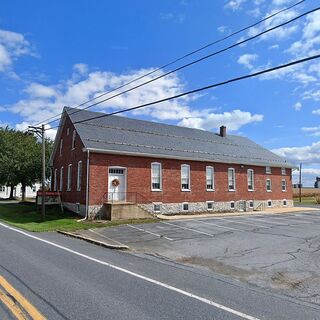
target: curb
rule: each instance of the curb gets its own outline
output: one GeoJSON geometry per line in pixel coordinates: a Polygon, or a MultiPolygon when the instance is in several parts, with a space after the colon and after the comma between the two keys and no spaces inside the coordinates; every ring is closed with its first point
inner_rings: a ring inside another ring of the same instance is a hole
{"type": "Polygon", "coordinates": [[[181,215],[177,214],[169,215],[157,214],[157,218],[164,220],[185,220],[197,218],[218,217],[223,217],[244,216],[256,215],[275,214],[273,215],[280,214],[289,214],[305,212],[312,211],[320,211],[320,208],[298,207],[294,207],[298,209],[299,210],[289,210],[281,212],[277,210],[271,210],[269,211],[265,210],[261,211],[241,212],[230,212],[222,213],[200,214],[187,214],[181,215]]]}
{"type": "Polygon", "coordinates": [[[110,249],[125,250],[129,249],[129,247],[125,245],[115,245],[104,242],[87,237],[64,231],[57,231],[57,233],[63,234],[63,235],[86,241],[87,242],[100,246],[110,249]]]}

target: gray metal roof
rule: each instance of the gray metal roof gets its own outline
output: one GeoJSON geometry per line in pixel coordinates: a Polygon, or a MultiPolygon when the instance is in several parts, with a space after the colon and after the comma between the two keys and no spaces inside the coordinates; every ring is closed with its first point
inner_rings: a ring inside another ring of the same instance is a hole
{"type": "Polygon", "coordinates": [[[228,135],[224,137],[212,132],[201,130],[134,119],[118,116],[109,116],[76,124],[76,122],[102,114],[97,112],[85,111],[75,112],[76,109],[70,108],[63,109],[69,116],[86,148],[100,152],[116,153],[148,156],[160,158],[167,158],[241,164],[283,167],[293,167],[290,163],[283,158],[262,147],[245,137],[233,135],[228,135]]]}

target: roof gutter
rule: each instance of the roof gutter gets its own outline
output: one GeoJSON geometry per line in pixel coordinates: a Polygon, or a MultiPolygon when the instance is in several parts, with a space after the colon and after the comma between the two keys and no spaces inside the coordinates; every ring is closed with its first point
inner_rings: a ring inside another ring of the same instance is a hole
{"type": "Polygon", "coordinates": [[[257,166],[266,166],[281,167],[294,169],[297,168],[289,163],[287,164],[281,164],[267,163],[269,162],[263,163],[263,162],[259,164],[253,162],[239,161],[222,160],[202,159],[197,159],[189,157],[170,156],[168,155],[154,154],[134,152],[119,151],[115,150],[102,149],[86,147],[82,149],[84,150],[82,151],[89,151],[97,153],[110,154],[116,154],[132,156],[143,157],[158,158],[167,159],[184,160],[204,162],[209,162],[222,163],[246,165],[257,166]]]}

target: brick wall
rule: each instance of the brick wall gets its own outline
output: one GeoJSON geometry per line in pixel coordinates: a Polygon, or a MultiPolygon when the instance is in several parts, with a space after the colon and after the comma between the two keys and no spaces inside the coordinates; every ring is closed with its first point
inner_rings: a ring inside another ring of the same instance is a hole
{"type": "Polygon", "coordinates": [[[291,178],[291,169],[286,169],[286,175],[281,175],[281,168],[272,167],[272,174],[265,174],[265,167],[251,166],[241,166],[237,164],[223,164],[207,162],[187,161],[174,160],[102,154],[91,154],[90,159],[90,205],[100,203],[104,195],[108,190],[108,166],[119,166],[127,168],[127,192],[137,192],[149,201],[154,202],[199,202],[212,200],[215,201],[250,200],[263,200],[292,199],[291,178]],[[151,191],[151,162],[160,162],[162,165],[162,191],[151,191]],[[181,191],[181,164],[190,164],[191,191],[181,191]],[[206,166],[213,166],[215,173],[215,191],[206,191],[206,166]],[[235,168],[236,174],[236,191],[228,191],[228,176],[227,172],[230,167],[235,168]],[[254,169],[254,180],[255,192],[248,191],[247,182],[247,169],[254,169]],[[272,182],[272,192],[266,192],[266,178],[270,178],[272,182]],[[287,188],[287,192],[282,192],[281,183],[282,179],[286,180],[287,188]]]}
{"type": "Polygon", "coordinates": [[[67,117],[64,125],[62,129],[62,133],[61,137],[63,140],[63,145],[62,154],[60,157],[60,141],[57,147],[57,151],[55,156],[53,160],[53,164],[52,183],[51,188],[53,191],[54,181],[54,169],[58,169],[57,172],[57,185],[58,191],[60,186],[60,169],[63,165],[64,169],[63,176],[63,186],[61,194],[62,201],[65,202],[78,203],[85,204],[86,194],[86,168],[87,154],[83,150],[83,144],[81,140],[77,134],[75,147],[76,148],[72,149],[72,140],[74,127],[69,118],[67,117]],[[82,161],[82,172],[81,191],[77,191],[77,171],[78,161],[82,161]],[[72,163],[72,183],[71,190],[67,192],[67,185],[68,165],[72,163]],[[69,127],[69,135],[66,133],[69,127]]]}
{"type": "MultiPolygon", "coordinates": [[[[142,203],[146,201],[151,202],[176,203],[187,202],[257,200],[271,200],[292,199],[292,192],[291,169],[286,169],[286,176],[281,175],[281,168],[272,167],[272,174],[265,174],[265,167],[251,166],[243,166],[236,164],[224,164],[208,162],[186,161],[139,157],[90,153],[90,168],[89,205],[101,204],[104,197],[108,190],[108,167],[113,166],[127,167],[127,192],[137,193],[147,200],[139,199],[142,203]],[[160,162],[162,166],[162,191],[151,191],[151,162],[160,162]],[[190,165],[191,192],[181,190],[181,163],[190,165]],[[214,166],[215,191],[206,191],[206,166],[214,166]],[[236,191],[228,191],[228,176],[227,172],[230,167],[235,168],[236,174],[236,191]],[[247,169],[254,169],[254,192],[248,191],[247,182],[247,169]],[[266,178],[272,179],[272,192],[266,192],[266,178]],[[286,179],[287,192],[282,192],[281,183],[282,179],[286,179]]],[[[83,143],[77,134],[76,139],[76,147],[72,151],[72,138],[74,127],[67,116],[62,132],[63,146],[62,154],[60,157],[59,144],[53,162],[53,169],[57,169],[57,187],[60,187],[60,167],[64,167],[62,198],[62,202],[86,204],[86,180],[87,154],[83,150],[83,143]],[[77,191],[77,163],[82,160],[82,186],[81,191],[77,191]],[[71,191],[67,191],[67,173],[69,164],[72,164],[72,186],[71,191]],[[66,133],[69,127],[69,135],[66,133]]],[[[52,190],[54,185],[54,174],[52,174],[52,190]]]]}

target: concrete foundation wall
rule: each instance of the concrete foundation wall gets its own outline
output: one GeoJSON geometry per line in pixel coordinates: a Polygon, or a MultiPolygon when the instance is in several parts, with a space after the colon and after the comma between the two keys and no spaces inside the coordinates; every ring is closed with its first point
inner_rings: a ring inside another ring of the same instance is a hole
{"type": "Polygon", "coordinates": [[[286,207],[283,203],[284,200],[272,200],[272,206],[268,208],[268,201],[264,200],[255,200],[253,203],[253,208],[250,208],[249,201],[244,201],[245,203],[243,206],[243,201],[234,201],[235,206],[234,209],[231,209],[230,202],[213,202],[213,209],[208,211],[207,202],[188,202],[189,209],[187,211],[183,210],[183,203],[166,203],[160,204],[160,211],[156,212],[154,210],[154,204],[140,204],[139,206],[145,210],[151,213],[158,213],[167,215],[182,214],[187,214],[209,212],[223,212],[244,211],[265,210],[269,208],[276,208],[293,207],[293,200],[286,200],[286,207]]]}

